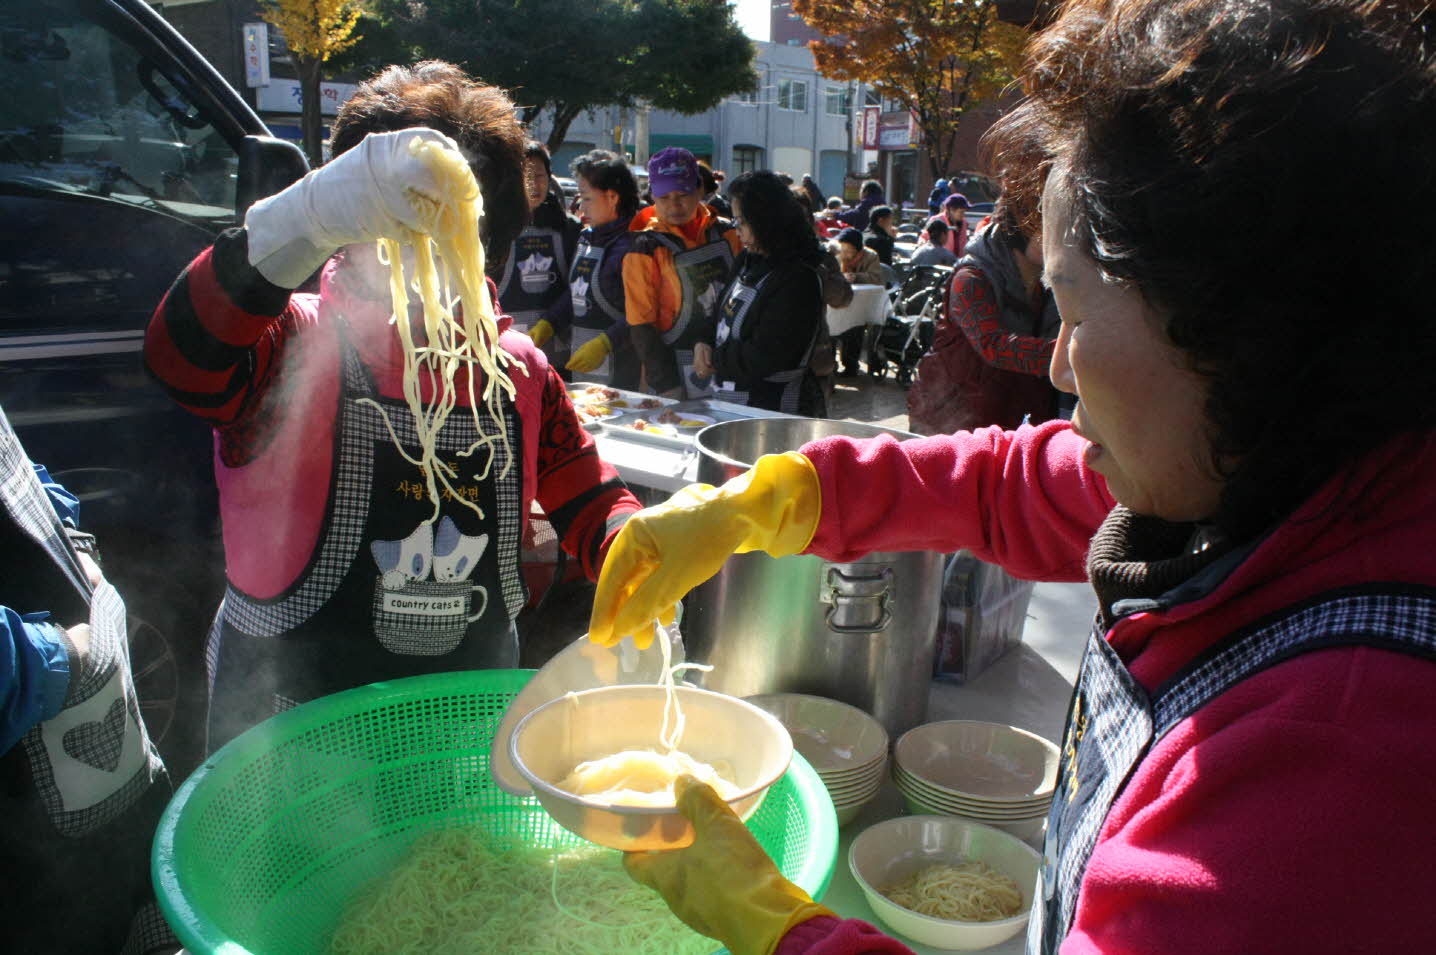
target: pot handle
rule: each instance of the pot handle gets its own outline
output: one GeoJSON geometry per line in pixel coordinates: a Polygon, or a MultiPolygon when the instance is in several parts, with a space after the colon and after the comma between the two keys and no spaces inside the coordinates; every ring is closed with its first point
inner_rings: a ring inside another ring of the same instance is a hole
{"type": "Polygon", "coordinates": [[[823,584],[820,594],[821,602],[829,605],[826,615],[826,624],[832,632],[850,634],[875,633],[885,630],[892,618],[892,611],[888,604],[893,591],[894,573],[891,567],[874,565],[854,569],[871,571],[851,574],[837,565],[825,564],[823,568],[823,584]]]}

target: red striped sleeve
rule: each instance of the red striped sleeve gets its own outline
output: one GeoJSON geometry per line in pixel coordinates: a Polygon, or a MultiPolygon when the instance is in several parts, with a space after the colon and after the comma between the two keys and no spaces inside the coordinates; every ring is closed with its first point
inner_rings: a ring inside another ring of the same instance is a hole
{"type": "Polygon", "coordinates": [[[233,424],[244,412],[259,383],[265,380],[276,358],[282,318],[291,308],[291,292],[269,284],[248,263],[243,230],[235,229],[222,234],[211,248],[205,250],[181,273],[160,304],[147,326],[144,350],[145,367],[173,399],[185,409],[219,428],[233,424]]]}
{"type": "Polygon", "coordinates": [[[585,575],[594,580],[611,539],[628,516],[641,506],[624,485],[613,467],[599,458],[593,436],[583,429],[562,380],[552,367],[546,368],[538,444],[537,497],[567,552],[578,559],[585,575]]]}

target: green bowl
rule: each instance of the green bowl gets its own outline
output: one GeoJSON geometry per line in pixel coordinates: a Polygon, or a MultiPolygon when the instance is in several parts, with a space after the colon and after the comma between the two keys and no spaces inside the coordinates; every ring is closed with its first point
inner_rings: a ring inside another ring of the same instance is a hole
{"type": "MultiPolygon", "coordinates": [[[[532,670],[489,670],[436,674],[374,684],[315,700],[276,716],[242,734],[211,757],[180,786],[161,819],[152,854],[152,875],[162,912],[190,954],[310,955],[327,949],[333,929],[355,894],[401,861],[416,838],[431,830],[473,826],[507,845],[516,839],[537,847],[558,849],[585,844],[552,820],[533,797],[513,797],[494,785],[488,770],[490,742],[508,704],[533,675],[532,670]]],[[[836,861],[838,830],[832,802],[816,772],[795,752],[791,766],[746,824],[786,877],[819,899],[830,884],[836,861]]]]}

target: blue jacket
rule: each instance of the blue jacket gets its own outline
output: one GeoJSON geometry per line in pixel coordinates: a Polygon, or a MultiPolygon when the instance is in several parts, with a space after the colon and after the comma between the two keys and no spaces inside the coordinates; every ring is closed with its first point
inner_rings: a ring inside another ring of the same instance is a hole
{"type": "MultiPolygon", "coordinates": [[[[580,233],[579,244],[600,247],[606,250],[597,278],[604,297],[618,309],[624,308],[625,296],[622,267],[624,257],[632,247],[635,234],[628,229],[633,217],[620,217],[599,227],[587,227],[580,233]]],[[[557,332],[570,327],[573,319],[572,298],[566,294],[556,305],[548,318],[557,332]]],[[[616,351],[630,341],[630,331],[626,319],[614,321],[605,331],[611,346],[616,351]]]]}

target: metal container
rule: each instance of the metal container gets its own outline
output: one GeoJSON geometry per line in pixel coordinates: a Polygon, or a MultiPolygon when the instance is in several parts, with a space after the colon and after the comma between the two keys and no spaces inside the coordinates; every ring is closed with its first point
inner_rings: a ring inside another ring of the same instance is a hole
{"type": "MultiPolygon", "coordinates": [[[[689,659],[715,666],[711,674],[689,676],[707,688],[738,696],[780,692],[808,693],[840,700],[872,713],[894,739],[924,720],[933,667],[942,582],[942,555],[926,552],[882,552],[851,562],[830,562],[809,554],[774,559],[762,553],[733,555],[715,577],[692,592],[686,602],[683,629],[689,659]]],[[[746,471],[763,454],[796,450],[812,440],[839,435],[862,438],[888,433],[902,439],[913,435],[875,426],[835,420],[800,418],[760,418],[719,422],[700,431],[696,440],[699,481],[717,485],[746,471]]]]}

